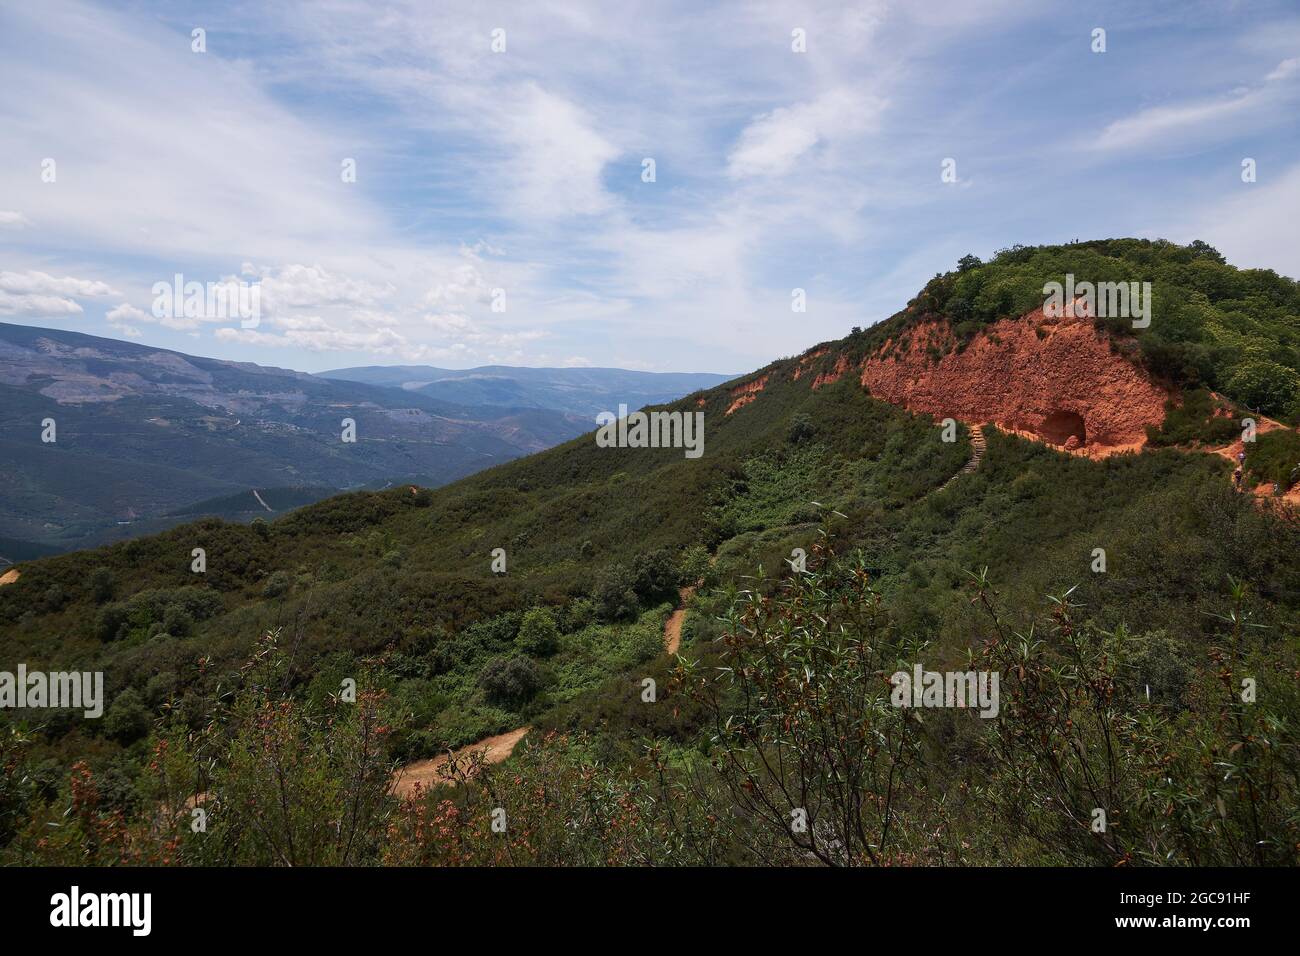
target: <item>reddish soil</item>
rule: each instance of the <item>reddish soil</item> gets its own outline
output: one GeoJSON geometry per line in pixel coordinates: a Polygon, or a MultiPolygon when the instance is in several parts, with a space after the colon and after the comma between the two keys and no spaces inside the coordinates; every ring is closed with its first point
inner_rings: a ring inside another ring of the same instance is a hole
{"type": "MultiPolygon", "coordinates": [[[[449,781],[438,772],[448,762],[449,754],[443,754],[436,757],[411,763],[400,769],[393,775],[392,794],[404,800],[416,795],[417,787],[427,790],[437,785],[446,785],[449,781]]],[[[509,757],[518,743],[530,731],[529,725],[503,734],[488,738],[455,751],[455,757],[464,758],[477,751],[483,752],[485,762],[489,764],[499,763],[509,757]]]]}
{"type": "Polygon", "coordinates": [[[839,380],[849,371],[850,365],[846,356],[839,355],[831,372],[825,372],[817,375],[814,379],[811,387],[815,390],[839,380]]]}
{"type": "MultiPolygon", "coordinates": [[[[1207,449],[1214,453],[1226,458],[1235,465],[1238,463],[1238,455],[1246,449],[1244,443],[1240,438],[1230,444],[1221,448],[1207,449]]],[[[1286,426],[1275,420],[1252,413],[1247,413],[1256,420],[1256,434],[1264,434],[1286,426]]],[[[1221,397],[1216,393],[1212,393],[1215,399],[1222,401],[1221,397]]]]}
{"type": "Polygon", "coordinates": [[[768,379],[768,375],[764,375],[759,378],[731,389],[730,393],[733,399],[725,414],[729,415],[755,400],[757,396],[766,386],[768,379]]]}
{"type": "Polygon", "coordinates": [[[681,631],[686,611],[685,606],[697,588],[692,586],[681,588],[679,592],[679,605],[670,615],[665,624],[665,648],[669,655],[676,654],[680,646],[681,636],[681,631]]]}
{"type": "Polygon", "coordinates": [[[800,357],[793,373],[793,380],[798,380],[806,373],[808,365],[815,360],[829,352],[825,347],[811,352],[800,357]]]}
{"type": "Polygon", "coordinates": [[[894,343],[894,354],[887,354],[888,344],[864,363],[860,380],[873,396],[938,419],[949,417],[973,424],[992,422],[1002,428],[1091,458],[1140,449],[1146,444],[1145,427],[1159,425],[1164,420],[1164,403],[1171,395],[1131,361],[1112,351],[1110,337],[1085,317],[1048,318],[1039,309],[1019,318],[1000,320],[981,332],[959,353],[948,326],[940,321],[924,322],[908,331],[906,343],[894,343]],[[926,350],[936,345],[942,354],[937,360],[926,350]]]}

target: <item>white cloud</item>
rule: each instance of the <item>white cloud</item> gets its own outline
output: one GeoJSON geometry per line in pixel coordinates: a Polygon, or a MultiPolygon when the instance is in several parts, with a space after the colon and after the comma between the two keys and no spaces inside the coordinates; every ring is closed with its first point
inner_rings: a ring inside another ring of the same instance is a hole
{"type": "Polygon", "coordinates": [[[728,174],[733,178],[756,176],[780,176],[791,172],[799,161],[817,146],[838,137],[860,134],[863,130],[874,126],[886,105],[882,99],[855,91],[838,88],[827,91],[813,101],[776,109],[754,120],[742,133],[728,160],[728,174]]]}
{"type": "MultiPolygon", "coordinates": [[[[1121,209],[1079,197],[1117,195],[1154,168],[1150,149],[1121,148],[1269,130],[1277,151],[1289,150],[1297,72],[1293,35],[1245,50],[1230,29],[1214,62],[1181,57],[1186,37],[1150,36],[1143,53],[1149,76],[1117,86],[1118,71],[1064,71],[1053,36],[1061,17],[1036,1],[800,4],[775,0],[669,1],[620,16],[598,1],[394,0],[377,13],[360,0],[252,5],[210,13],[208,55],[191,55],[184,19],[155,12],[156,0],[106,5],[51,0],[38,11],[6,8],[0,39],[0,121],[7,153],[30,159],[0,167],[0,201],[39,224],[39,248],[27,232],[0,227],[0,261],[12,270],[105,277],[134,309],[107,320],[192,348],[259,362],[273,348],[280,363],[314,368],[320,354],[352,351],[401,360],[480,364],[506,357],[744,369],[886,315],[961,252],[1059,238],[1042,208],[1080,209],[1081,230],[1126,231],[1127,215],[1161,223],[1189,206],[1176,187],[1193,167],[1171,166],[1170,186],[1121,209]],[[175,273],[262,283],[262,325],[151,316],[150,285],[175,273]],[[1118,161],[1101,164],[1060,133],[1060,102],[1071,102],[1070,128],[1098,130],[1118,161]],[[939,187],[938,158],[959,157],[961,188],[939,187]],[[58,183],[40,184],[34,157],[58,158],[58,183]],[[790,287],[808,288],[810,312],[791,317],[790,287]],[[487,30],[507,26],[510,51],[492,55],[487,30]],[[339,181],[342,158],[358,158],[358,183],[339,181]],[[808,29],[808,53],[790,51],[791,27],[808,29]],[[658,182],[639,181],[643,156],[657,159],[658,182]],[[507,291],[508,311],[491,311],[493,289],[507,291]],[[1249,89],[1231,91],[1239,76],[1263,77],[1249,89]]],[[[73,317],[82,310],[75,293],[0,291],[0,312],[73,317]]],[[[1261,181],[1242,201],[1267,194],[1271,156],[1259,149],[1261,181]]],[[[1209,241],[1239,231],[1228,221],[1195,234],[1209,241]]],[[[1251,205],[1239,214],[1258,219],[1272,211],[1251,205]]],[[[1069,42],[1086,51],[1086,31],[1069,42]]]]}
{"type": "Polygon", "coordinates": [[[1236,90],[1226,95],[1174,105],[1151,107],[1110,123],[1091,144],[1094,149],[1106,151],[1123,150],[1156,142],[1164,143],[1189,138],[1223,139],[1240,132],[1243,127],[1273,121],[1276,110],[1289,108],[1288,103],[1295,98],[1295,85],[1287,83],[1300,67],[1300,59],[1290,58],[1283,61],[1267,75],[1261,85],[1236,90]]]}
{"type": "Polygon", "coordinates": [[[255,266],[245,266],[245,275],[261,275],[261,298],[263,307],[272,312],[283,309],[312,308],[324,305],[341,305],[371,307],[392,296],[396,290],[392,283],[377,284],[331,271],[319,265],[290,264],[277,269],[260,269],[255,266]]]}
{"type": "Polygon", "coordinates": [[[425,303],[433,308],[462,307],[472,303],[481,303],[490,301],[491,287],[480,269],[478,256],[467,249],[461,252],[469,260],[451,269],[451,276],[447,281],[439,282],[429,289],[424,298],[425,303]]]}
{"type": "Polygon", "coordinates": [[[142,338],[142,331],[135,325],[131,324],[132,321],[145,322],[154,322],[153,316],[128,303],[122,303],[107,312],[105,318],[108,325],[129,338],[142,338]]]}
{"type": "Polygon", "coordinates": [[[1294,57],[1286,59],[1279,63],[1277,67],[1266,76],[1266,82],[1274,82],[1286,79],[1295,74],[1300,68],[1300,58],[1294,57]]]}
{"type": "Polygon", "coordinates": [[[1271,268],[1283,275],[1296,277],[1300,261],[1300,233],[1295,226],[1296,210],[1300,209],[1300,163],[1274,174],[1268,169],[1261,170],[1256,184],[1239,183],[1234,186],[1236,194],[1211,205],[1199,207],[1194,215],[1186,217],[1162,233],[1171,239],[1185,243],[1197,238],[1210,242],[1232,263],[1243,268],[1271,268]]]}
{"type": "Polygon", "coordinates": [[[83,309],[75,298],[107,296],[114,294],[113,289],[102,281],[82,279],[68,276],[60,278],[41,271],[14,272],[0,270],[0,314],[38,318],[68,317],[82,314],[83,309]]]}
{"type": "Polygon", "coordinates": [[[510,214],[551,219],[594,214],[609,210],[613,200],[602,184],[603,167],[619,155],[620,150],[595,128],[593,119],[572,102],[533,83],[527,83],[507,96],[483,117],[487,124],[511,152],[503,164],[502,181],[510,186],[504,194],[505,208],[510,214]]]}
{"type": "Polygon", "coordinates": [[[48,157],[56,162],[57,180],[41,183],[36,159],[0,165],[0,195],[22,195],[25,215],[40,222],[43,234],[75,237],[80,244],[98,242],[119,254],[134,252],[156,255],[166,262],[230,249],[249,259],[302,259],[327,235],[347,235],[358,241],[376,236],[382,221],[338,175],[342,158],[355,154],[358,144],[343,131],[326,131],[306,124],[264,92],[252,64],[211,51],[204,55],[191,53],[188,34],[169,30],[147,15],[128,16],[68,0],[52,0],[38,5],[6,5],[4,55],[0,57],[0,117],[7,156],[48,157]]]}
{"type": "Polygon", "coordinates": [[[129,303],[122,303],[107,312],[105,317],[110,323],[130,321],[152,322],[154,317],[129,303]]]}
{"type": "Polygon", "coordinates": [[[23,228],[31,224],[27,217],[20,212],[8,210],[0,210],[0,228],[23,228]]]}
{"type": "Polygon", "coordinates": [[[38,318],[47,318],[82,314],[83,308],[73,300],[65,297],[38,295],[15,295],[0,288],[0,314],[38,318]]]}
{"type": "Polygon", "coordinates": [[[70,277],[59,278],[44,272],[32,271],[21,273],[0,270],[0,290],[18,295],[54,294],[70,296],[87,297],[114,295],[112,288],[104,282],[70,277]]]}

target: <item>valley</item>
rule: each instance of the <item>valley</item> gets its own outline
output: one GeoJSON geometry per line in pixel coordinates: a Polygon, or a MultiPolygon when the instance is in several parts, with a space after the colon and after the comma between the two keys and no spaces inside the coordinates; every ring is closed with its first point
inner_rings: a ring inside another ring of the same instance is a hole
{"type": "MultiPolygon", "coordinates": [[[[592,417],[573,410],[596,405],[613,383],[635,381],[644,394],[663,401],[695,382],[717,382],[722,376],[662,376],[613,370],[550,370],[539,393],[519,393],[520,404],[485,399],[479,392],[455,392],[452,400],[416,391],[238,363],[217,361],[90,336],[0,323],[0,480],[7,490],[0,508],[0,556],[13,560],[156,533],[202,513],[242,521],[287,511],[340,491],[408,483],[436,486],[500,462],[543,449],[588,431],[592,417]],[[357,421],[357,442],[340,440],[345,418],[357,421]],[[57,422],[56,441],[42,441],[41,421],[57,422]],[[268,508],[252,496],[270,490],[276,505],[268,508]],[[588,381],[597,392],[583,400],[588,381]]],[[[493,369],[492,381],[507,389],[534,369],[493,369]]],[[[457,382],[481,380],[448,372],[457,382]]]]}

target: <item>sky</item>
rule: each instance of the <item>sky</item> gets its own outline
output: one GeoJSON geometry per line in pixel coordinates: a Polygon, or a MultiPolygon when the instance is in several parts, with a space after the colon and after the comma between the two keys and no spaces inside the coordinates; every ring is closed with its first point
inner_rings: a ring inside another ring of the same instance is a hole
{"type": "Polygon", "coordinates": [[[1007,246],[1123,236],[1209,241],[1235,264],[1300,276],[1300,6],[1292,2],[854,2],[462,2],[163,3],[0,0],[0,321],[73,330],[197,354],[309,371],[370,364],[609,366],[660,371],[744,372],[893,315],[935,274],[1007,246]],[[187,282],[258,287],[258,321],[158,307],[154,285],[187,282]],[[794,289],[804,290],[805,312],[792,310],[794,289]],[[1254,182],[1243,181],[1243,161],[1253,160],[1254,182]]]}

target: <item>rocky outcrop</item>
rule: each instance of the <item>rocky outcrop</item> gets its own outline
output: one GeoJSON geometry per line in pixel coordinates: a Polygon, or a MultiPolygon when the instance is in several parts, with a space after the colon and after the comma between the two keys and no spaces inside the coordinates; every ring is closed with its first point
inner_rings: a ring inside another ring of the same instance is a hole
{"type": "Polygon", "coordinates": [[[831,371],[822,372],[815,377],[811,387],[816,390],[826,385],[834,383],[844,376],[851,369],[848,357],[839,354],[831,371]]]}
{"type": "Polygon", "coordinates": [[[754,380],[731,389],[730,394],[733,399],[725,414],[729,415],[755,400],[760,392],[765,388],[768,380],[768,375],[765,374],[754,380]]]}
{"type": "Polygon", "coordinates": [[[792,376],[795,381],[799,380],[808,369],[810,364],[828,352],[828,348],[822,347],[806,353],[798,359],[792,376]]]}
{"type": "Polygon", "coordinates": [[[948,323],[937,320],[920,322],[864,361],[860,381],[875,397],[939,419],[949,417],[969,423],[991,422],[1002,428],[1081,454],[1097,456],[1144,447],[1147,427],[1160,425],[1170,393],[1133,362],[1113,350],[1110,337],[1085,316],[1046,317],[1040,309],[1019,318],[1001,320],[987,327],[959,351],[948,323]]]}

